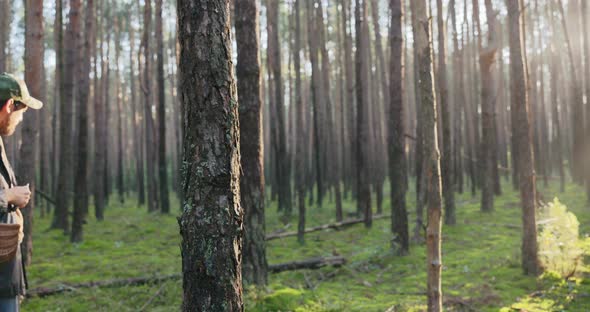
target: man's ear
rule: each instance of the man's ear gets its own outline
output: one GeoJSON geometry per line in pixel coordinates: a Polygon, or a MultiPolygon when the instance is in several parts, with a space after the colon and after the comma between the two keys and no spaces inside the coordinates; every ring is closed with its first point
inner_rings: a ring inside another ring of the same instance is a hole
{"type": "Polygon", "coordinates": [[[1,111],[5,112],[5,113],[9,114],[13,111],[13,107],[14,100],[12,99],[8,99],[5,104],[2,108],[1,111]]]}

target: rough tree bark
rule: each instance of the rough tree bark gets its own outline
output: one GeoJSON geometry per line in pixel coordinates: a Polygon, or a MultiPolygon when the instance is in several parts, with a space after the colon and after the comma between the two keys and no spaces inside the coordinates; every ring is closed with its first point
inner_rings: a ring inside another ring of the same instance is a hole
{"type": "Polygon", "coordinates": [[[418,85],[423,125],[424,145],[423,143],[424,167],[426,179],[425,189],[428,200],[428,216],[426,232],[427,256],[427,283],[428,311],[442,311],[441,270],[442,266],[441,245],[441,230],[442,202],[440,168],[440,158],[437,139],[436,100],[434,88],[432,49],[430,15],[425,0],[416,0],[414,6],[414,13],[418,27],[414,29],[414,37],[416,41],[417,55],[416,61],[418,66],[419,81],[418,85]]]}
{"type": "Polygon", "coordinates": [[[406,191],[405,179],[406,171],[406,160],[404,148],[405,139],[403,122],[404,108],[403,96],[404,82],[403,32],[402,34],[404,6],[403,0],[390,0],[391,13],[390,43],[391,47],[390,80],[390,98],[388,122],[389,168],[389,175],[391,183],[391,204],[392,208],[391,219],[392,232],[394,236],[394,241],[398,249],[398,253],[403,255],[409,253],[409,237],[408,218],[405,199],[406,191]]]}
{"type": "Polygon", "coordinates": [[[183,128],[183,211],[179,221],[182,240],[181,246],[184,293],[182,311],[243,311],[241,265],[242,259],[243,213],[240,203],[240,169],[238,109],[233,71],[229,10],[229,0],[179,0],[177,4],[180,50],[179,68],[181,68],[179,86],[184,113],[183,128]]]}
{"type": "Polygon", "coordinates": [[[526,84],[526,69],[524,61],[525,55],[522,49],[523,43],[523,29],[522,22],[524,14],[524,5],[522,0],[507,0],[510,60],[511,94],[511,110],[516,111],[511,122],[516,125],[514,135],[518,156],[517,161],[519,170],[519,186],[521,198],[523,227],[522,248],[522,267],[526,275],[537,275],[540,270],[537,254],[537,235],[535,218],[536,202],[536,196],[534,166],[534,158],[532,148],[531,127],[528,113],[529,109],[526,84]]]}
{"type": "Polygon", "coordinates": [[[260,45],[259,30],[259,5],[257,0],[243,0],[235,2],[235,24],[238,60],[237,67],[237,86],[239,102],[240,137],[242,138],[240,146],[242,173],[240,180],[241,203],[244,210],[244,223],[245,229],[243,245],[243,277],[245,282],[260,285],[266,285],[268,265],[266,259],[264,189],[262,115],[262,98],[260,84],[261,76],[259,50],[260,45]]]}

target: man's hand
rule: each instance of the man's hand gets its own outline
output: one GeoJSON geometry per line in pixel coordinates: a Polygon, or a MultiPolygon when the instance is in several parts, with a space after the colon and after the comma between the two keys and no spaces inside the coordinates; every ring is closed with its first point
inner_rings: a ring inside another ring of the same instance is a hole
{"type": "Polygon", "coordinates": [[[8,203],[16,206],[19,208],[24,208],[28,203],[30,199],[31,193],[29,188],[29,184],[23,186],[18,186],[5,190],[6,195],[8,203]]]}

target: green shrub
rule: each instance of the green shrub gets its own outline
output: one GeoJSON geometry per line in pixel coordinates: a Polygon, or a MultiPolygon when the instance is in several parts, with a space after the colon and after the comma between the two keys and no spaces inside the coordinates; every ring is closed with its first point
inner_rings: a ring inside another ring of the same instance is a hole
{"type": "Polygon", "coordinates": [[[576,216],[568,210],[556,197],[553,202],[543,205],[540,210],[537,223],[538,227],[538,253],[541,264],[545,270],[555,272],[564,278],[572,276],[581,263],[583,251],[579,239],[579,223],[576,216]]]}

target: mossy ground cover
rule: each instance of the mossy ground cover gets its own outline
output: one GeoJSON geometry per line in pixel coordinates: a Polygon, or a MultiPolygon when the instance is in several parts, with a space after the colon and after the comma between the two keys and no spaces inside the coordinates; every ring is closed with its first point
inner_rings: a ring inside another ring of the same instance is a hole
{"type": "MultiPolygon", "coordinates": [[[[372,229],[367,229],[361,224],[339,231],[326,231],[307,234],[305,245],[301,246],[294,237],[270,241],[267,249],[269,263],[278,263],[318,256],[343,255],[349,262],[341,268],[326,268],[314,271],[304,270],[270,275],[268,288],[260,289],[245,285],[246,307],[248,311],[387,311],[421,311],[425,309],[426,271],[424,244],[412,243],[410,256],[398,257],[391,252],[390,219],[374,221],[372,229]]],[[[457,226],[443,226],[443,289],[446,309],[453,311],[590,311],[590,258],[587,266],[580,267],[578,277],[566,281],[550,273],[540,278],[522,276],[520,266],[521,221],[518,194],[505,182],[502,196],[496,198],[494,213],[479,212],[479,194],[474,198],[468,192],[457,196],[457,226]]],[[[73,245],[60,231],[47,231],[51,218],[36,218],[35,224],[33,264],[28,272],[31,287],[60,287],[64,284],[132,277],[157,276],[180,272],[180,237],[174,209],[172,215],[149,214],[130,198],[122,205],[113,198],[107,210],[105,222],[97,222],[91,215],[85,228],[85,242],[73,245]]],[[[177,311],[182,299],[181,280],[173,280],[160,284],[128,287],[77,289],[64,294],[26,300],[23,311],[177,311]]],[[[590,210],[582,188],[569,184],[564,193],[560,193],[556,184],[545,189],[539,182],[539,189],[548,202],[556,196],[579,218],[581,235],[585,240],[590,230],[590,210]]],[[[308,208],[308,227],[335,221],[334,204],[328,199],[321,208],[314,205],[308,208]]],[[[279,219],[275,202],[267,204],[267,233],[282,229],[296,230],[296,212],[286,227],[279,219]]],[[[415,221],[415,193],[411,190],[407,196],[412,229],[415,221]]],[[[347,199],[343,204],[346,212],[355,212],[355,203],[347,199]]],[[[385,186],[384,211],[389,212],[388,186],[385,186]]],[[[178,201],[173,199],[173,207],[178,207],[178,201]]]]}

